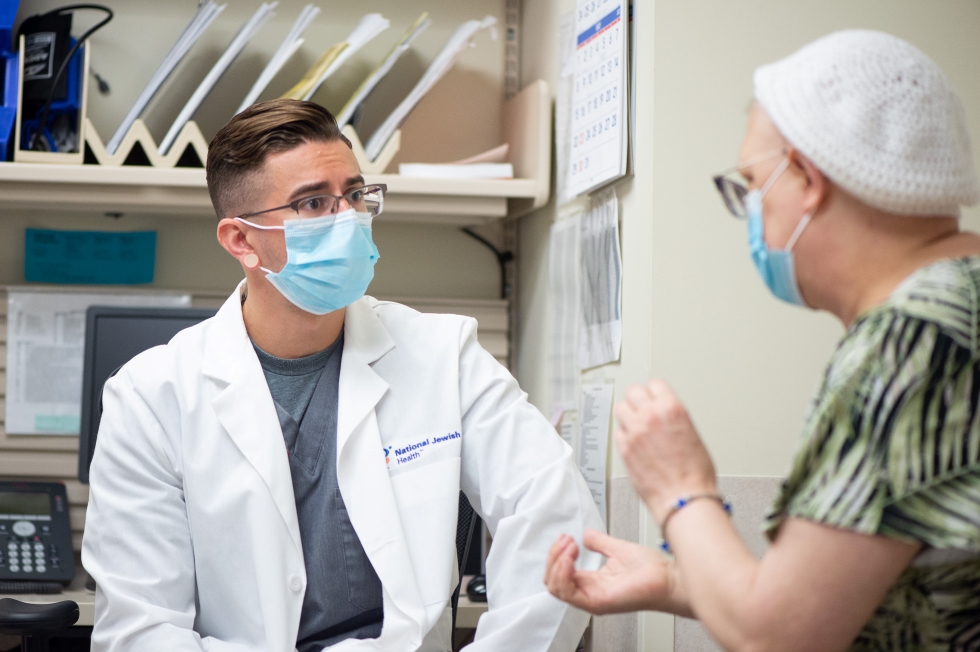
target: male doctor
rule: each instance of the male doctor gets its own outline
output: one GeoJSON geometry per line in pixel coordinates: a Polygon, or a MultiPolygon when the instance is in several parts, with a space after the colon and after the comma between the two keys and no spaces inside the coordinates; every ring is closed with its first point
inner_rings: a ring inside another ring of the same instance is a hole
{"type": "Polygon", "coordinates": [[[246,278],[214,317],[133,359],[105,386],[103,415],[91,471],[82,563],[98,583],[92,650],[230,651],[448,651],[451,647],[449,599],[457,581],[455,546],[458,494],[461,488],[494,535],[487,563],[489,611],[480,621],[472,651],[573,651],[588,617],[550,596],[542,582],[548,546],[559,535],[602,526],[595,505],[567,446],[528,401],[514,379],[477,342],[475,320],[451,315],[430,315],[364,296],[378,258],[370,223],[382,210],[385,186],[366,185],[350,147],[327,110],[310,102],[274,100],[247,108],[218,133],[208,150],[207,179],[222,247],[242,264],[246,278]]]}

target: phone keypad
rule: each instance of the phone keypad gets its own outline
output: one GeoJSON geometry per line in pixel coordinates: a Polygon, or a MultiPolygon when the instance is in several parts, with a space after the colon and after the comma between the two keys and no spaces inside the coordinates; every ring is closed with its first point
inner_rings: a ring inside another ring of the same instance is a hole
{"type": "MultiPolygon", "coordinates": [[[[52,543],[47,543],[37,534],[25,537],[12,534],[4,527],[0,532],[0,569],[4,569],[12,573],[17,573],[44,576],[50,569],[55,572],[60,571],[60,558],[57,546],[52,543]]],[[[50,534],[50,527],[44,526],[41,533],[46,539],[50,534]]]]}

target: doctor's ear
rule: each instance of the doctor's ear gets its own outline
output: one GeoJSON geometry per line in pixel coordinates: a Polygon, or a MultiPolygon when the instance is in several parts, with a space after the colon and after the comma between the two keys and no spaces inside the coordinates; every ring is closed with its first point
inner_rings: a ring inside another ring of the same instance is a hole
{"type": "Polygon", "coordinates": [[[230,218],[226,218],[219,221],[217,229],[217,238],[222,247],[233,257],[240,261],[247,268],[252,269],[258,266],[259,259],[253,248],[246,238],[246,228],[239,222],[230,218]]]}
{"type": "Polygon", "coordinates": [[[810,160],[794,149],[789,153],[791,164],[801,172],[805,181],[803,203],[803,210],[807,213],[814,213],[818,210],[828,194],[829,188],[828,180],[824,175],[810,160]]]}

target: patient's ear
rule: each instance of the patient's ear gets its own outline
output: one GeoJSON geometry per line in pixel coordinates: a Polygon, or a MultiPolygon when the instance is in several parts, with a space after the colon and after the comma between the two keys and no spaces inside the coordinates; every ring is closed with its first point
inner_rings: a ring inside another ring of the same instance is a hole
{"type": "Polygon", "coordinates": [[[807,158],[798,152],[794,152],[793,163],[801,170],[807,183],[804,188],[803,209],[805,213],[815,214],[827,197],[829,190],[829,184],[827,179],[821,171],[807,158]]]}

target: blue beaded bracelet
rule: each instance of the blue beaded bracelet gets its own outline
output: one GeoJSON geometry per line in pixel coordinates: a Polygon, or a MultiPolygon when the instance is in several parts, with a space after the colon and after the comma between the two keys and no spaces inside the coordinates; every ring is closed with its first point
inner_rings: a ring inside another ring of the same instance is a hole
{"type": "MultiPolygon", "coordinates": [[[[732,505],[720,495],[716,494],[696,494],[677,498],[671,505],[660,527],[662,535],[665,534],[666,525],[671,517],[678,511],[692,502],[699,499],[711,499],[719,502],[726,513],[730,516],[732,512],[732,505]]],[[[659,546],[660,550],[666,553],[670,553],[671,549],[665,538],[662,538],[659,546]]]]}

